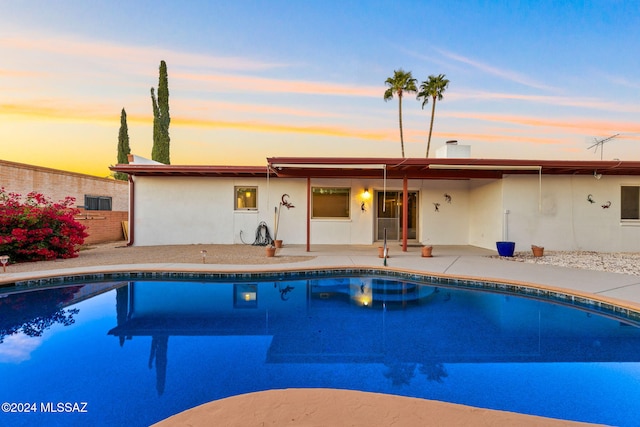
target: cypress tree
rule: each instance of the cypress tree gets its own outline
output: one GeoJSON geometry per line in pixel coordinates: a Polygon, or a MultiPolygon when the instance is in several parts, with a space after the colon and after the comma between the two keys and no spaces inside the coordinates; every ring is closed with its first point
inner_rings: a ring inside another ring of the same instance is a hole
{"type": "Polygon", "coordinates": [[[170,164],[170,144],[169,127],[170,123],[168,79],[166,63],[163,59],[160,64],[159,73],[159,81],[157,97],[156,100],[155,91],[153,87],[151,89],[152,104],[154,117],[153,138],[152,159],[165,164],[170,164]]]}
{"type": "MultiPolygon", "coordinates": [[[[117,164],[128,164],[128,155],[131,152],[130,148],[128,132],[127,119],[126,112],[124,107],[121,112],[121,122],[118,139],[118,143],[117,164]]],[[[113,175],[115,179],[127,181],[128,175],[121,172],[117,172],[113,175]]]]}

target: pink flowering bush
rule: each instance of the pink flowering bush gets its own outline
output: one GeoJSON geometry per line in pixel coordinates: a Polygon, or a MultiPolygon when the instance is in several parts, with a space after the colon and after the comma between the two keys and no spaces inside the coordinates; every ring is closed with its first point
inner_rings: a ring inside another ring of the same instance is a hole
{"type": "Polygon", "coordinates": [[[60,258],[70,258],[78,256],[79,247],[87,236],[86,227],[73,218],[80,212],[71,206],[75,203],[75,198],[67,197],[62,201],[55,203],[42,194],[34,192],[29,193],[23,202],[21,195],[14,193],[7,193],[3,186],[0,190],[0,255],[8,255],[11,262],[50,260],[60,258]]]}

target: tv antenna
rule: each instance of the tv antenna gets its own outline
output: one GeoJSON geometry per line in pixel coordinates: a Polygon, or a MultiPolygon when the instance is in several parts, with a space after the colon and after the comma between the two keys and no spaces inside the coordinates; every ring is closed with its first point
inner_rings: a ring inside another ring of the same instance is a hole
{"type": "Polygon", "coordinates": [[[600,155],[601,159],[599,160],[603,160],[603,147],[605,143],[615,138],[621,134],[616,134],[606,138],[598,140],[599,139],[593,138],[595,143],[587,148],[588,150],[592,148],[594,148],[594,152],[597,152],[598,147],[600,147],[600,151],[601,151],[600,155]]]}

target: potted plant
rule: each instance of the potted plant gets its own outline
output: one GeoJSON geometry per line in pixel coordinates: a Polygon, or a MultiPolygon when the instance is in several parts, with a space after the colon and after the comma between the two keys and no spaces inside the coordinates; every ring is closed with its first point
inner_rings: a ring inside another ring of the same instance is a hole
{"type": "Polygon", "coordinates": [[[421,256],[424,257],[432,257],[432,253],[433,247],[434,246],[428,245],[421,247],[421,256]]]}
{"type": "Polygon", "coordinates": [[[276,248],[272,242],[271,244],[270,244],[266,246],[266,256],[269,257],[273,257],[275,256],[276,248]]]}
{"type": "Polygon", "coordinates": [[[533,254],[534,257],[542,257],[544,253],[544,247],[537,246],[535,245],[531,245],[531,247],[533,254]]]}
{"type": "Polygon", "coordinates": [[[503,234],[503,240],[496,242],[497,249],[500,256],[507,257],[513,257],[515,248],[515,242],[508,240],[508,216],[510,213],[509,209],[504,211],[503,234]]]}
{"type": "Polygon", "coordinates": [[[513,257],[515,248],[515,242],[509,241],[497,241],[496,244],[499,256],[508,257],[513,257]]]}

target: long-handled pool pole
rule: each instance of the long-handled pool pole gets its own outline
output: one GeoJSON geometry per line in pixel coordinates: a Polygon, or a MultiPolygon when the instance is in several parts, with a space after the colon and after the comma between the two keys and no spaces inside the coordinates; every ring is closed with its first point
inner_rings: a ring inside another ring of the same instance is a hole
{"type": "Polygon", "coordinates": [[[384,235],[383,252],[383,266],[387,266],[387,256],[388,252],[387,243],[387,230],[385,227],[384,231],[384,235]]]}

